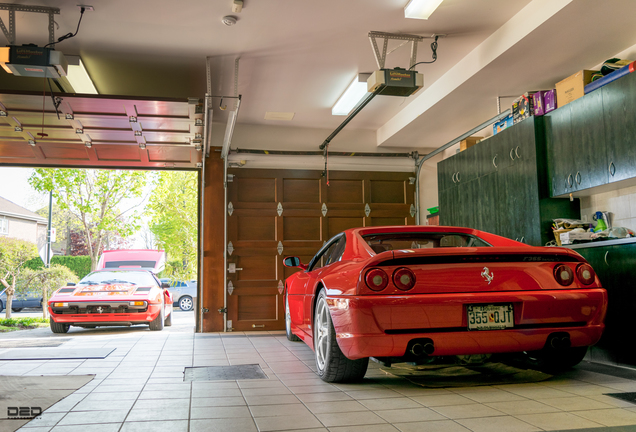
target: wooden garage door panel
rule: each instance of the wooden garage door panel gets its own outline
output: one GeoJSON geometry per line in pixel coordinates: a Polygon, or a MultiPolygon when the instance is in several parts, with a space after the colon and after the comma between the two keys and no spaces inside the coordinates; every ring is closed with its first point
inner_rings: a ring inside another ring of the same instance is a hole
{"type": "Polygon", "coordinates": [[[235,178],[234,181],[237,193],[237,202],[276,202],[276,182],[274,178],[235,178]]]}
{"type": "Polygon", "coordinates": [[[321,218],[317,216],[313,217],[283,217],[283,238],[285,241],[300,240],[321,240],[321,228],[320,224],[321,218]]]}
{"type": "Polygon", "coordinates": [[[400,181],[370,180],[370,189],[371,203],[406,203],[405,190],[405,181],[400,181]]]}
{"type": "Polygon", "coordinates": [[[330,238],[339,233],[347,229],[359,227],[364,227],[364,217],[349,217],[351,218],[343,217],[330,217],[327,221],[327,238],[330,238]]]}
{"type": "Polygon", "coordinates": [[[33,147],[25,144],[24,141],[22,141],[9,144],[1,143],[0,146],[0,157],[5,158],[35,158],[33,151],[33,147]]]}
{"type": "Polygon", "coordinates": [[[41,146],[40,148],[46,159],[64,159],[85,160],[89,160],[86,147],[83,145],[58,145],[49,147],[45,146],[41,146]]]}
{"type": "Polygon", "coordinates": [[[320,185],[321,187],[320,179],[293,179],[285,178],[283,181],[283,202],[288,203],[288,202],[303,203],[320,203],[320,185]]]}
{"type": "Polygon", "coordinates": [[[140,149],[136,147],[124,146],[102,145],[94,145],[94,149],[97,155],[98,159],[103,161],[108,160],[112,161],[121,160],[141,160],[140,149]]]}
{"type": "Polygon", "coordinates": [[[238,240],[251,240],[255,241],[264,240],[276,240],[276,217],[265,217],[243,216],[238,216],[237,220],[238,240]]]}
{"type": "Polygon", "coordinates": [[[407,225],[407,217],[375,217],[377,218],[371,217],[371,226],[382,226],[403,225],[407,225]]]}
{"type": "Polygon", "coordinates": [[[243,270],[237,270],[237,281],[271,281],[277,279],[276,269],[277,269],[276,263],[279,256],[269,255],[264,256],[239,256],[236,262],[236,267],[243,270]]]}
{"type": "Polygon", "coordinates": [[[340,180],[332,179],[329,186],[326,187],[327,203],[364,203],[364,197],[363,180],[340,180]]]}
{"type": "Polygon", "coordinates": [[[241,296],[239,295],[237,299],[238,313],[238,321],[261,320],[277,320],[277,309],[278,295],[259,295],[241,296]]]}

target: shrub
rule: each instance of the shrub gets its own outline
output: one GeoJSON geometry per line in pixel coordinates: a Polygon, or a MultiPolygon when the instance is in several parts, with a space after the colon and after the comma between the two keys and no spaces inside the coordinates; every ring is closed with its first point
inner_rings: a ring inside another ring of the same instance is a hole
{"type": "Polygon", "coordinates": [[[80,279],[87,275],[91,270],[91,260],[90,256],[62,256],[54,255],[51,260],[51,265],[56,264],[61,265],[68,268],[80,279]]]}

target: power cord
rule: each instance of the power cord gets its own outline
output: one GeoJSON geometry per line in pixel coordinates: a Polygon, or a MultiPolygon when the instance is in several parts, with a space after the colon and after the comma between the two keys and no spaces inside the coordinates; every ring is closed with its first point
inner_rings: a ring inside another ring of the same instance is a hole
{"type": "Polygon", "coordinates": [[[439,35],[436,35],[433,42],[431,43],[432,57],[433,61],[425,61],[416,63],[408,69],[411,70],[416,66],[422,64],[429,64],[434,63],[437,59],[437,55],[438,41],[439,35]]]}
{"type": "Polygon", "coordinates": [[[76,36],[79,30],[83,15],[86,9],[82,6],[80,9],[81,12],[76,31],[75,33],[68,33],[58,38],[58,40],[45,45],[44,48],[46,48],[52,45],[54,45],[72,37],[76,36]]]}

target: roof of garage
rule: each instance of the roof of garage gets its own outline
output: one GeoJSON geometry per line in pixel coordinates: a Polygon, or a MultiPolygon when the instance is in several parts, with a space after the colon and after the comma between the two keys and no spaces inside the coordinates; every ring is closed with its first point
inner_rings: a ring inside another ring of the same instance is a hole
{"type": "MultiPolygon", "coordinates": [[[[428,21],[404,19],[403,8],[408,0],[324,0],[319,2],[259,1],[245,0],[242,13],[231,14],[231,0],[174,2],[170,0],[114,1],[94,3],[95,11],[85,13],[78,35],[59,44],[56,48],[68,55],[80,55],[101,94],[126,96],[142,103],[150,98],[181,112],[172,125],[144,126],[143,136],[149,141],[143,153],[128,121],[131,114],[120,106],[108,108],[110,119],[97,125],[94,117],[85,123],[96,128],[87,133],[97,142],[91,149],[82,148],[70,122],[57,121],[51,105],[45,101],[45,129],[49,127],[47,146],[16,146],[11,122],[3,130],[1,153],[16,152],[10,163],[21,164],[75,163],[96,166],[196,166],[197,154],[184,142],[192,138],[192,128],[185,134],[187,97],[203,98],[206,91],[206,56],[211,60],[210,88],[214,95],[234,95],[235,60],[240,57],[237,90],[243,97],[232,147],[280,150],[314,150],[344,118],[330,115],[332,106],[357,73],[378,69],[367,35],[369,31],[416,34],[427,37],[436,34],[448,35],[439,40],[438,62],[416,67],[424,76],[424,89],[409,98],[377,97],[330,145],[333,151],[388,152],[416,149],[422,154],[445,143],[497,114],[497,96],[515,96],[529,90],[543,89],[581,69],[591,68],[636,44],[636,31],[630,21],[636,12],[636,2],[629,0],[445,0],[428,21]],[[293,120],[265,120],[265,112],[294,112],[293,120]],[[230,28],[220,23],[224,15],[235,15],[239,21],[230,28]]],[[[21,13],[16,16],[17,42],[44,45],[48,40],[46,15],[21,13]]],[[[41,96],[25,95],[23,104],[42,113],[42,80],[11,77],[0,70],[0,90],[35,91],[41,96]]],[[[59,0],[56,36],[75,30],[79,14],[76,1],[59,0]]],[[[221,146],[231,101],[215,98],[211,145],[221,146]]],[[[387,65],[406,67],[410,53],[408,47],[391,40],[387,65]]],[[[107,104],[122,97],[90,98],[64,95],[65,102],[107,104]]],[[[430,59],[429,38],[418,45],[418,61],[430,59]]],[[[34,128],[42,123],[34,112],[17,118],[34,128]]],[[[0,100],[9,111],[17,103],[15,95],[4,95],[0,100]]],[[[44,0],[31,0],[20,3],[38,5],[44,0]]],[[[503,99],[504,108],[512,100],[503,99]]]]}

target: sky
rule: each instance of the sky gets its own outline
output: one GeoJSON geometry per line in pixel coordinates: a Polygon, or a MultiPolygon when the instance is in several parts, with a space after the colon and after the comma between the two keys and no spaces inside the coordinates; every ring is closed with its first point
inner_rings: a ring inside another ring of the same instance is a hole
{"type": "Polygon", "coordinates": [[[32,169],[28,168],[12,167],[0,167],[0,196],[14,203],[34,212],[48,204],[48,195],[39,193],[32,189],[28,182],[32,169]]]}

